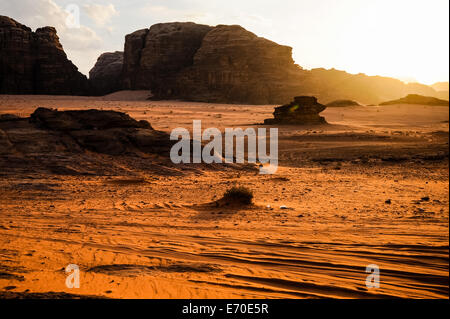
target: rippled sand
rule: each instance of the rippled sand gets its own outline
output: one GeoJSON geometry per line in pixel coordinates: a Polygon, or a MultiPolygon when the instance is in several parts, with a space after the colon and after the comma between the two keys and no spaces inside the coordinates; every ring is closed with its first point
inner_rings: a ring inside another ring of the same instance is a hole
{"type": "MultiPolygon", "coordinates": [[[[330,108],[322,113],[332,125],[316,127],[291,126],[279,128],[280,167],[276,175],[260,175],[251,170],[225,169],[219,166],[183,167],[176,173],[141,170],[131,162],[115,161],[110,164],[121,168],[115,176],[78,176],[27,174],[17,175],[0,168],[0,297],[63,297],[95,296],[121,298],[379,298],[387,297],[448,298],[449,227],[448,150],[448,107],[401,106],[330,108]],[[236,183],[254,190],[255,206],[241,208],[213,205],[228,187],[236,183]],[[65,266],[73,263],[81,267],[80,288],[71,290],[65,286],[65,266]],[[366,267],[369,263],[380,266],[380,289],[366,289],[366,267]]],[[[0,113],[14,113],[27,116],[38,106],[55,107],[59,109],[100,108],[124,111],[138,119],[147,119],[155,129],[167,131],[180,126],[191,129],[193,119],[201,119],[204,127],[246,127],[269,118],[274,106],[220,105],[171,101],[149,101],[123,93],[104,98],[0,96],[0,113]]]]}

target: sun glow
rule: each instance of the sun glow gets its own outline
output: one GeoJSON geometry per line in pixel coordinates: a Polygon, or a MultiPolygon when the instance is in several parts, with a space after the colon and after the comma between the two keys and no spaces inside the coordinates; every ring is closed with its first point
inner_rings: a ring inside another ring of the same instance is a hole
{"type": "Polygon", "coordinates": [[[381,75],[388,76],[431,84],[438,81],[448,81],[449,75],[449,30],[448,1],[347,1],[329,2],[330,6],[329,11],[333,13],[328,17],[328,21],[322,21],[324,27],[313,30],[312,35],[306,39],[299,39],[291,44],[294,48],[294,57],[297,63],[307,68],[321,67],[341,69],[353,73],[365,73],[369,75],[381,75]],[[311,53],[306,54],[305,49],[311,53]]]}

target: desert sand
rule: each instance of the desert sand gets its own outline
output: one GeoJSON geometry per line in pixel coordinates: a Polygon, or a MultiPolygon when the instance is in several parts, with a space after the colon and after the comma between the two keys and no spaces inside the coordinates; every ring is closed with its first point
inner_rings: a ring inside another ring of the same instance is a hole
{"type": "MultiPolygon", "coordinates": [[[[196,170],[180,169],[179,174],[138,169],[131,163],[110,163],[123,168],[118,175],[76,176],[32,174],[12,174],[0,168],[0,297],[36,296],[90,296],[122,298],[448,298],[449,234],[448,107],[412,105],[329,107],[322,114],[330,124],[317,126],[279,126],[280,167],[275,175],[261,175],[253,170],[233,169],[203,165],[196,170]],[[254,207],[216,207],[212,203],[234,184],[247,186],[254,191],[254,207]],[[77,264],[81,271],[80,288],[67,289],[65,267],[69,264],[77,264]],[[380,289],[366,288],[366,265],[375,264],[380,268],[380,289]]],[[[149,101],[147,92],[120,92],[104,97],[40,96],[0,95],[0,114],[9,113],[27,116],[40,106],[63,110],[96,108],[122,111],[139,120],[148,120],[155,129],[168,132],[177,127],[192,128],[192,120],[202,120],[203,127],[256,127],[272,114],[274,105],[233,105],[170,101],[149,101]]]]}

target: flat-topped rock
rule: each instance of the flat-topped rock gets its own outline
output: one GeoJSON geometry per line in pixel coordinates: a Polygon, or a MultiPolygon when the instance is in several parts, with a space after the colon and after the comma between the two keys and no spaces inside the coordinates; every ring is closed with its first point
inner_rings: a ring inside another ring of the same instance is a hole
{"type": "Polygon", "coordinates": [[[27,118],[4,118],[0,123],[0,145],[4,152],[1,154],[20,154],[26,156],[38,154],[57,156],[64,154],[78,154],[87,151],[111,155],[125,155],[156,154],[168,158],[170,148],[173,143],[166,132],[154,130],[148,122],[143,120],[139,121],[122,112],[97,110],[75,110],[61,111],[41,107],[37,109],[27,118]]]}
{"type": "Polygon", "coordinates": [[[88,110],[79,110],[59,111],[54,109],[44,108],[41,107],[35,110],[30,117],[32,122],[45,129],[62,131],[85,130],[102,130],[114,128],[139,128],[152,129],[150,124],[146,121],[138,121],[132,118],[127,114],[122,112],[103,110],[92,109],[88,110]]]}
{"type": "Polygon", "coordinates": [[[326,106],[321,104],[317,102],[317,98],[310,96],[299,96],[294,98],[294,99],[291,103],[275,108],[274,115],[274,119],[266,119],[263,124],[287,124],[308,125],[325,124],[327,123],[324,117],[323,117],[318,114],[326,109],[326,106]]]}

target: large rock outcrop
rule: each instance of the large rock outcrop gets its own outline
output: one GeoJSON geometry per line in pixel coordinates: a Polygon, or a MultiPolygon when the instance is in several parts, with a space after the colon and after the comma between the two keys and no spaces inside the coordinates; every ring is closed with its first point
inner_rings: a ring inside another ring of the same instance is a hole
{"type": "MultiPolygon", "coordinates": [[[[126,36],[125,41],[122,75],[120,80],[122,89],[140,90],[149,89],[155,99],[181,99],[193,101],[256,104],[287,104],[292,96],[305,95],[316,96],[323,104],[339,99],[356,100],[364,104],[374,104],[391,99],[395,99],[412,93],[438,97],[449,92],[436,92],[432,87],[416,83],[406,84],[399,80],[391,78],[361,74],[350,74],[344,71],[320,69],[305,70],[295,64],[292,58],[292,48],[261,38],[237,25],[219,25],[214,27],[187,22],[185,23],[176,22],[155,24],[148,29],[139,30],[126,36]]],[[[100,72],[102,68],[108,68],[108,63],[94,68],[93,73],[100,72]]],[[[110,89],[96,93],[103,94],[110,89]]]]}
{"type": "Polygon", "coordinates": [[[350,74],[343,71],[322,69],[304,70],[295,64],[292,58],[292,49],[260,37],[237,25],[220,25],[213,27],[191,23],[162,23],[127,35],[125,41],[122,89],[150,89],[155,99],[181,99],[206,102],[241,103],[252,104],[287,104],[292,96],[303,95],[314,95],[324,104],[339,99],[356,100],[366,104],[373,104],[391,99],[395,99],[413,93],[432,96],[440,95],[432,87],[416,83],[406,84],[397,79],[361,74],[350,74]]]}
{"type": "Polygon", "coordinates": [[[87,79],[67,57],[57,35],[55,28],[51,27],[39,28],[34,32],[28,27],[6,16],[0,16],[0,93],[7,94],[62,94],[83,95],[89,93],[89,85],[87,79]]]}
{"type": "Polygon", "coordinates": [[[261,38],[237,25],[229,26],[221,25],[213,27],[191,23],[165,23],[153,25],[150,29],[139,30],[126,36],[124,54],[123,79],[123,89],[150,89],[156,99],[178,98],[197,101],[259,104],[280,103],[285,102],[298,92],[304,72],[292,60],[292,48],[261,38]]]}
{"type": "Polygon", "coordinates": [[[267,119],[263,122],[270,125],[274,124],[301,125],[308,125],[325,124],[327,123],[324,117],[322,117],[318,114],[326,109],[326,106],[321,104],[317,102],[317,98],[310,96],[297,96],[291,103],[275,108],[274,115],[274,119],[267,119]]]}
{"type": "Polygon", "coordinates": [[[104,53],[98,58],[96,63],[94,67],[90,70],[89,75],[89,80],[92,88],[93,94],[98,95],[103,95],[114,92],[120,90],[121,86],[121,78],[123,66],[123,52],[117,51],[115,52],[110,52],[104,53]]]}
{"type": "Polygon", "coordinates": [[[184,99],[214,102],[249,103],[254,104],[268,104],[285,103],[293,96],[300,92],[305,72],[295,65],[292,56],[292,47],[284,46],[257,36],[241,27],[236,25],[229,26],[225,25],[218,25],[206,35],[200,48],[195,55],[193,65],[185,70],[179,77],[176,88],[176,94],[184,99]]]}

